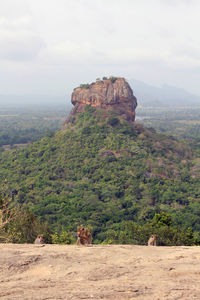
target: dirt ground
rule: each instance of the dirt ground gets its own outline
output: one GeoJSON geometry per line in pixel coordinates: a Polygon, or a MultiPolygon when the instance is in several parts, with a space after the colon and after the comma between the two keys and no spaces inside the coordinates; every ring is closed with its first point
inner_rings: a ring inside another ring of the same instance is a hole
{"type": "Polygon", "coordinates": [[[53,299],[115,299],[127,299],[156,300],[160,299],[173,300],[179,299],[183,300],[200,299],[200,247],[154,247],[127,245],[99,245],[88,247],[84,246],[64,245],[46,245],[43,247],[35,245],[27,244],[20,245],[16,244],[0,244],[0,299],[32,299],[36,300],[53,299]]]}

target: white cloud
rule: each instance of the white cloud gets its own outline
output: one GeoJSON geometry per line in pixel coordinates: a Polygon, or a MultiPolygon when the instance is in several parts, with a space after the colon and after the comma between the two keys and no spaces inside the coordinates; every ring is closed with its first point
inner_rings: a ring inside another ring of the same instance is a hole
{"type": "Polygon", "coordinates": [[[0,4],[0,8],[2,8],[0,11],[0,60],[11,60],[23,61],[35,59],[38,55],[40,51],[44,46],[44,42],[35,29],[33,19],[25,1],[21,0],[16,5],[16,1],[8,0],[9,1],[0,4]]]}
{"type": "Polygon", "coordinates": [[[81,64],[89,62],[89,61],[94,54],[93,51],[91,44],[87,42],[79,43],[75,43],[72,41],[66,41],[64,42],[52,45],[48,47],[44,48],[40,55],[40,59],[46,64],[50,63],[51,64],[60,64],[62,65],[67,63],[70,64],[81,64]]]}
{"type": "Polygon", "coordinates": [[[0,26],[1,30],[3,29],[7,30],[11,30],[15,31],[20,29],[24,29],[24,27],[28,28],[32,27],[30,26],[31,22],[31,17],[27,15],[17,18],[11,19],[3,17],[0,17],[0,26]]]}
{"type": "MultiPolygon", "coordinates": [[[[200,77],[200,50],[200,38],[199,34],[200,20],[199,16],[200,6],[200,1],[194,0],[78,0],[33,0],[0,0],[0,70],[7,73],[6,62],[17,61],[17,72],[21,69],[25,80],[30,77],[27,75],[36,72],[39,79],[38,91],[55,87],[55,89],[65,89],[64,82],[73,83],[74,79],[84,76],[83,80],[88,80],[94,76],[98,77],[104,73],[108,75],[117,73],[122,76],[137,78],[141,80],[159,82],[166,79],[167,83],[180,84],[180,71],[182,81],[187,83],[189,88],[200,93],[200,89],[195,78],[200,77]],[[49,79],[49,84],[45,81],[46,86],[41,84],[44,80],[43,76],[49,79]],[[194,70],[195,76],[190,75],[194,70]]],[[[13,73],[15,69],[16,64],[13,64],[13,73]]]]}
{"type": "Polygon", "coordinates": [[[14,32],[8,31],[0,31],[0,59],[3,60],[15,60],[19,61],[30,60],[35,59],[44,45],[44,43],[42,39],[36,35],[27,31],[14,32]]]}
{"type": "MultiPolygon", "coordinates": [[[[64,61],[76,62],[85,61],[87,64],[89,56],[92,63],[101,63],[105,60],[107,64],[110,59],[111,63],[117,62],[121,64],[129,62],[155,60],[167,64],[170,59],[181,67],[180,63],[188,56],[187,62],[183,65],[193,69],[195,63],[200,63],[192,57],[192,52],[191,39],[196,40],[196,43],[200,43],[200,39],[198,33],[199,17],[196,11],[200,4],[188,5],[188,1],[174,1],[174,6],[167,1],[152,0],[134,1],[126,0],[94,1],[90,0],[80,1],[60,1],[60,5],[55,6],[55,0],[49,0],[48,16],[41,30],[41,34],[46,38],[48,44],[47,55],[51,59],[56,63],[64,61]],[[184,42],[186,48],[191,49],[190,53],[185,54],[177,53],[178,44],[184,42]]],[[[38,4],[37,0],[31,5],[38,19],[45,19],[46,13],[47,1],[43,0],[40,10],[37,10],[38,4]]]]}

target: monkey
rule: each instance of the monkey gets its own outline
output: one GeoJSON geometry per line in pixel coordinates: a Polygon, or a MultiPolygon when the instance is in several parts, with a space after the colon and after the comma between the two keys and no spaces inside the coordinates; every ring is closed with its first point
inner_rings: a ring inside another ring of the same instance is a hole
{"type": "Polygon", "coordinates": [[[44,244],[44,238],[43,234],[39,234],[41,235],[38,235],[34,242],[35,244],[39,245],[44,244]]]}
{"type": "Polygon", "coordinates": [[[86,227],[85,229],[85,234],[87,238],[87,244],[90,245],[92,244],[92,235],[86,227]]]}
{"type": "Polygon", "coordinates": [[[87,228],[83,227],[82,228],[82,224],[81,226],[77,227],[77,236],[78,236],[77,240],[76,245],[91,245],[92,243],[92,235],[87,228]]]}
{"type": "Polygon", "coordinates": [[[78,236],[77,240],[76,245],[85,245],[87,241],[85,234],[86,232],[84,227],[80,226],[78,227],[77,228],[77,236],[78,236]]]}
{"type": "Polygon", "coordinates": [[[80,225],[77,229],[77,233],[78,237],[77,241],[77,245],[90,245],[92,242],[92,236],[90,232],[89,233],[88,229],[81,226],[80,225]]]}
{"type": "Polygon", "coordinates": [[[152,234],[149,239],[148,242],[148,246],[156,246],[156,235],[152,234]]]}

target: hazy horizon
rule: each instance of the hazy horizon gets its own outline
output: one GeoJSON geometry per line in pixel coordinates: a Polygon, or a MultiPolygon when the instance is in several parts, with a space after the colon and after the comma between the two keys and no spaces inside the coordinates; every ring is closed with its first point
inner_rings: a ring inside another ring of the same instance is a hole
{"type": "Polygon", "coordinates": [[[63,97],[71,93],[74,87],[86,82],[93,82],[98,77],[113,75],[137,80],[156,87],[161,87],[165,84],[179,88],[183,88],[190,93],[200,97],[200,38],[198,33],[200,25],[199,13],[200,9],[200,1],[196,0],[106,0],[79,0],[75,1],[69,0],[33,0],[0,0],[0,95],[37,95],[57,97],[63,97]]]}
{"type": "MultiPolygon", "coordinates": [[[[164,84],[160,88],[141,81],[134,79],[126,79],[129,83],[137,99],[138,105],[154,105],[179,106],[197,105],[200,106],[200,96],[189,93],[186,89],[182,88],[178,88],[173,86],[164,84]]],[[[63,105],[67,107],[72,106],[71,101],[71,95],[72,91],[67,91],[64,95],[38,94],[26,94],[18,95],[10,94],[4,95],[0,94],[0,105],[3,106],[29,105],[40,106],[44,106],[48,105],[50,106],[63,105]]]]}

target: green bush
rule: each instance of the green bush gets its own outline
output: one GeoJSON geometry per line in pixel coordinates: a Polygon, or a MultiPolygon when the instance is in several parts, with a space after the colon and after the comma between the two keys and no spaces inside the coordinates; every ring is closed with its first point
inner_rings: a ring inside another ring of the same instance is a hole
{"type": "Polygon", "coordinates": [[[153,219],[153,223],[152,224],[156,227],[167,226],[171,226],[172,224],[172,220],[171,215],[165,212],[160,212],[162,213],[156,214],[155,215],[153,219]]]}
{"type": "Polygon", "coordinates": [[[52,243],[55,244],[71,244],[75,242],[75,240],[69,233],[64,230],[62,230],[62,232],[60,234],[56,232],[53,234],[52,234],[51,238],[52,236],[52,243]]]}
{"type": "Polygon", "coordinates": [[[118,78],[119,77],[111,76],[109,78],[112,83],[114,83],[118,78]]]}
{"type": "Polygon", "coordinates": [[[191,228],[184,229],[176,226],[169,225],[157,224],[153,221],[142,225],[132,221],[125,221],[120,224],[115,224],[112,229],[107,230],[106,235],[106,239],[105,237],[104,243],[119,244],[130,244],[147,245],[148,239],[152,234],[156,234],[157,238],[157,246],[175,246],[188,245],[186,246],[199,245],[200,243],[200,236],[193,232],[191,228]]]}
{"type": "Polygon", "coordinates": [[[119,124],[120,122],[118,118],[116,117],[110,117],[108,120],[108,124],[112,125],[110,126],[115,126],[119,124]]]}
{"type": "Polygon", "coordinates": [[[79,88],[84,89],[89,89],[90,88],[90,84],[88,83],[86,84],[80,84],[79,88]]]}

